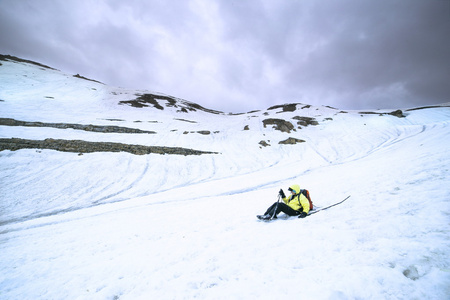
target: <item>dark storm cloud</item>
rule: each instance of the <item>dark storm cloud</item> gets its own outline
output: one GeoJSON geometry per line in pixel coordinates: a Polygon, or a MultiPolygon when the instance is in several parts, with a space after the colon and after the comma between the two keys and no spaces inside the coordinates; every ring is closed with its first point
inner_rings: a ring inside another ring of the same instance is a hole
{"type": "Polygon", "coordinates": [[[229,39],[245,41],[259,47],[272,63],[279,66],[284,90],[291,90],[290,96],[280,89],[280,97],[299,99],[316,103],[324,102],[328,104],[334,102],[340,107],[379,107],[397,105],[449,102],[450,86],[444,83],[450,81],[449,47],[450,39],[445,37],[450,35],[450,1],[345,1],[291,2],[285,6],[253,6],[246,2],[222,2],[222,7],[231,22],[226,35],[229,39]]]}
{"type": "Polygon", "coordinates": [[[237,112],[291,102],[301,102],[317,105],[329,105],[346,109],[407,107],[440,103],[450,101],[450,0],[387,0],[377,1],[361,0],[243,1],[239,0],[215,1],[102,1],[0,0],[0,53],[14,55],[38,61],[67,72],[79,73],[112,85],[158,91],[190,100],[211,108],[237,112]]]}

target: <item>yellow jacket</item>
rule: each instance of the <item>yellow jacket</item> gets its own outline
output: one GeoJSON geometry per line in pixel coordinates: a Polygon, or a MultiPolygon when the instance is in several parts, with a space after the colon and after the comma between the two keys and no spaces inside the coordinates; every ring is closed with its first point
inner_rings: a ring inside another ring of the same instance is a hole
{"type": "Polygon", "coordinates": [[[310,209],[310,205],[308,200],[304,195],[300,193],[300,189],[299,185],[294,185],[290,186],[290,188],[295,191],[296,195],[292,195],[292,194],[287,197],[282,199],[288,206],[295,210],[303,212],[308,213],[310,209]]]}

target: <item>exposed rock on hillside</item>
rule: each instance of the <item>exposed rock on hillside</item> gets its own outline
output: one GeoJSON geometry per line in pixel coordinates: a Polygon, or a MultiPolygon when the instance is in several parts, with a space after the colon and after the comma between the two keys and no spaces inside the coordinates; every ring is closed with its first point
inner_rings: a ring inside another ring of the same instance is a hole
{"type": "Polygon", "coordinates": [[[319,125],[319,124],[315,118],[307,117],[296,116],[292,118],[299,121],[297,123],[297,124],[305,127],[309,125],[319,125]]]}
{"type": "MultiPolygon", "coordinates": [[[[206,130],[203,130],[199,131],[184,131],[183,134],[196,133],[198,133],[204,135],[210,135],[211,133],[210,131],[206,130]]],[[[220,131],[216,131],[213,133],[217,133],[220,131]]]]}
{"type": "Polygon", "coordinates": [[[276,108],[281,108],[283,109],[282,112],[292,112],[296,110],[296,105],[298,104],[286,104],[282,105],[279,105],[273,106],[267,109],[269,110],[278,109],[276,108]]]}
{"type": "Polygon", "coordinates": [[[276,119],[270,118],[271,119],[267,119],[263,120],[264,127],[266,128],[267,125],[276,125],[272,127],[276,130],[281,130],[279,131],[290,133],[290,131],[294,129],[294,127],[292,123],[291,122],[280,119],[276,119]]]}
{"type": "MultiPolygon", "coordinates": [[[[150,105],[160,110],[164,110],[164,107],[160,105],[158,101],[157,100],[165,101],[167,102],[166,106],[174,106],[176,102],[173,98],[165,96],[150,94],[144,94],[142,95],[141,95],[137,98],[133,100],[124,101],[120,101],[119,104],[127,104],[138,108],[147,107],[150,105]]],[[[183,112],[187,112],[185,109],[183,112]]]]}
{"type": "Polygon", "coordinates": [[[193,103],[183,100],[168,96],[152,94],[144,94],[136,96],[140,96],[134,100],[120,101],[119,104],[124,104],[139,108],[152,106],[160,110],[164,110],[164,106],[161,105],[159,101],[164,102],[166,107],[172,107],[179,108],[178,112],[182,112],[186,113],[189,111],[195,111],[199,110],[215,114],[222,114],[222,112],[209,109],[203,107],[197,104],[193,103]]]}
{"type": "Polygon", "coordinates": [[[259,142],[259,146],[260,145],[264,147],[270,146],[271,145],[266,142],[267,141],[262,140],[259,142]]]}
{"type": "Polygon", "coordinates": [[[87,125],[80,124],[60,123],[53,123],[33,122],[21,121],[8,118],[0,118],[0,125],[11,126],[39,127],[49,127],[61,129],[71,129],[89,131],[93,132],[112,133],[122,133],[157,134],[153,131],[146,131],[134,128],[130,128],[117,126],[113,126],[87,125]]]}
{"type": "Polygon", "coordinates": [[[299,109],[306,109],[311,108],[311,105],[307,105],[300,103],[292,103],[290,104],[276,105],[268,108],[267,110],[272,110],[280,108],[282,108],[282,111],[280,112],[292,112],[297,110],[297,105],[301,105],[303,106],[299,109]]]}
{"type": "Polygon", "coordinates": [[[294,145],[292,144],[302,143],[306,141],[304,140],[298,139],[291,137],[290,137],[287,139],[279,142],[279,144],[294,145]]]}
{"type": "Polygon", "coordinates": [[[72,76],[74,77],[85,80],[94,82],[102,84],[105,84],[101,82],[99,82],[99,81],[87,78],[78,74],[72,76]]]}
{"type": "Polygon", "coordinates": [[[90,142],[78,140],[44,139],[46,140],[33,140],[13,138],[11,139],[0,139],[0,151],[7,150],[15,151],[22,149],[48,149],[66,152],[84,153],[101,152],[128,152],[136,155],[155,154],[193,155],[210,154],[220,154],[216,152],[209,152],[177,147],[141,146],[143,145],[131,145],[119,143],[105,142],[90,142]]]}
{"type": "Polygon", "coordinates": [[[184,119],[174,118],[174,120],[183,121],[183,122],[192,123],[199,123],[196,121],[188,120],[184,119]]]}
{"type": "Polygon", "coordinates": [[[14,61],[23,63],[27,63],[32,64],[45,68],[54,70],[57,70],[46,65],[42,64],[29,60],[22,59],[14,56],[8,55],[4,55],[0,54],[0,61],[5,61],[9,60],[10,61],[14,61]]]}
{"type": "Polygon", "coordinates": [[[389,113],[385,113],[369,112],[360,112],[360,114],[378,114],[380,116],[387,115],[391,115],[399,118],[403,118],[406,117],[403,113],[403,111],[399,109],[400,110],[396,110],[389,113]]]}
{"type": "Polygon", "coordinates": [[[395,116],[399,118],[402,118],[407,117],[403,114],[402,110],[398,110],[394,111],[390,113],[387,114],[395,116]]]}
{"type": "Polygon", "coordinates": [[[450,101],[449,103],[445,103],[440,105],[436,105],[428,106],[419,107],[408,109],[405,111],[410,111],[426,109],[432,108],[449,107],[450,107],[450,101]]]}

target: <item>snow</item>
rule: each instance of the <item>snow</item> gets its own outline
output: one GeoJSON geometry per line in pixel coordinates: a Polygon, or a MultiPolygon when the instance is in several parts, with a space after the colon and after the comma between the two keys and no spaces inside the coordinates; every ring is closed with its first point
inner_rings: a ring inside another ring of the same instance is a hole
{"type": "Polygon", "coordinates": [[[0,61],[0,118],[12,118],[23,121],[55,122],[120,126],[154,131],[158,134],[99,133],[68,129],[0,126],[0,138],[54,139],[75,139],[190,148],[221,153],[200,156],[158,155],[134,155],[126,153],[71,153],[33,149],[0,152],[0,299],[318,299],[450,299],[450,293],[450,156],[449,104],[420,110],[404,110],[406,118],[375,114],[364,114],[354,111],[343,112],[325,107],[298,108],[293,112],[283,112],[282,108],[239,115],[212,114],[201,111],[182,113],[166,106],[163,111],[151,107],[137,108],[117,104],[123,100],[131,100],[144,91],[131,91],[77,78],[59,71],[11,61],[0,61]],[[352,195],[345,203],[303,219],[281,217],[269,224],[255,218],[276,200],[279,188],[287,189],[293,183],[309,190],[316,206],[324,207],[352,195]],[[287,133],[263,127],[262,119],[279,118],[293,122],[293,116],[315,117],[319,124],[287,133]],[[289,137],[304,139],[305,143],[293,145],[278,145],[289,137]],[[183,132],[210,130],[210,135],[183,132]],[[272,146],[262,147],[257,143],[266,140],[272,146]]]}

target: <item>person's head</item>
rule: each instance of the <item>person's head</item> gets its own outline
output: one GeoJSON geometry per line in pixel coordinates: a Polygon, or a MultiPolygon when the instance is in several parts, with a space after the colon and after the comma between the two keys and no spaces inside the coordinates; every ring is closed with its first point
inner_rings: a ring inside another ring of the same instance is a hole
{"type": "Polygon", "coordinates": [[[299,185],[294,184],[296,185],[291,185],[288,189],[293,195],[294,193],[294,195],[299,193],[300,192],[300,188],[299,185]]]}

